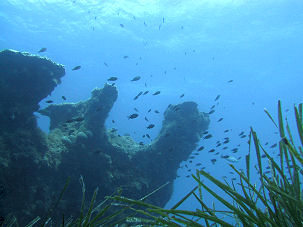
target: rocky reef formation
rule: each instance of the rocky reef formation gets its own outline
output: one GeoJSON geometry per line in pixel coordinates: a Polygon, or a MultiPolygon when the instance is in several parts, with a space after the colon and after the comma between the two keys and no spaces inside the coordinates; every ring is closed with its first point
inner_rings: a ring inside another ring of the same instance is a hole
{"type": "MultiPolygon", "coordinates": [[[[53,63],[48,59],[14,51],[7,50],[0,53],[0,66],[1,110],[1,120],[5,126],[0,128],[0,214],[14,213],[23,223],[38,215],[42,216],[50,206],[54,196],[58,194],[66,179],[70,176],[71,182],[62,202],[58,208],[58,212],[65,210],[65,215],[74,214],[79,211],[82,192],[78,180],[81,174],[84,178],[88,193],[99,187],[99,199],[112,193],[118,188],[122,188],[123,195],[137,199],[146,195],[167,182],[172,182],[176,176],[176,171],[181,161],[186,160],[200,139],[203,131],[208,128],[209,120],[207,114],[198,111],[197,105],[193,102],[187,102],[177,105],[170,105],[165,112],[161,130],[158,136],[151,144],[145,145],[138,144],[128,136],[121,136],[114,132],[105,128],[104,123],[118,96],[117,88],[107,84],[102,89],[98,88],[94,89],[90,99],[78,103],[52,104],[38,112],[50,118],[50,133],[46,135],[37,127],[33,112],[38,110],[38,102],[51,93],[64,74],[63,66],[53,63]]],[[[172,193],[172,183],[168,185],[149,198],[150,202],[162,206],[167,202],[172,193]]]]}

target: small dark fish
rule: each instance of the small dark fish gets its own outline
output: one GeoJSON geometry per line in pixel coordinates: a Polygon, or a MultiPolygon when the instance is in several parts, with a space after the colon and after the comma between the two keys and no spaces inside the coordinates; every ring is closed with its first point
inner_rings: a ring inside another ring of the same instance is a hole
{"type": "Polygon", "coordinates": [[[206,134],[204,135],[208,134],[208,131],[204,131],[203,134],[206,134]]]}
{"type": "Polygon", "coordinates": [[[236,178],[231,178],[232,181],[236,180],[236,178]]]}
{"type": "Polygon", "coordinates": [[[221,155],[221,158],[229,158],[229,155],[221,155]]]}
{"type": "Polygon", "coordinates": [[[219,122],[223,120],[223,118],[221,118],[216,122],[219,122]]]}
{"type": "Polygon", "coordinates": [[[104,64],[107,68],[108,66],[108,65],[105,61],[104,64]]]}
{"type": "Polygon", "coordinates": [[[226,144],[230,142],[229,140],[222,141],[224,142],[222,143],[226,144]]]}
{"type": "Polygon", "coordinates": [[[213,153],[215,150],[216,149],[213,149],[209,150],[209,153],[213,153]]]}
{"type": "Polygon", "coordinates": [[[150,135],[148,134],[146,134],[146,137],[150,139],[150,135]]]}
{"type": "Polygon", "coordinates": [[[208,139],[212,137],[212,136],[213,135],[209,134],[205,136],[204,139],[208,139]]]}
{"type": "Polygon", "coordinates": [[[142,94],[145,95],[150,92],[148,91],[146,91],[142,94]]]}
{"type": "Polygon", "coordinates": [[[246,136],[247,135],[242,135],[241,138],[245,138],[246,136]]]}
{"type": "Polygon", "coordinates": [[[115,123],[114,119],[113,121],[112,119],[112,123],[115,123]]]}
{"type": "Polygon", "coordinates": [[[149,120],[145,117],[144,119],[148,122],[149,120]]]}
{"type": "Polygon", "coordinates": [[[243,131],[238,135],[240,136],[244,134],[244,131],[243,131]]]}
{"type": "Polygon", "coordinates": [[[46,48],[41,48],[38,52],[39,53],[44,52],[48,49],[46,48]]]}
{"type": "Polygon", "coordinates": [[[148,111],[148,114],[151,110],[150,108],[148,111]]]}
{"type": "Polygon", "coordinates": [[[210,110],[208,114],[212,114],[216,111],[215,110],[211,110],[211,112],[210,110]]]}
{"type": "Polygon", "coordinates": [[[191,176],[189,175],[185,176],[188,178],[191,176]]]}
{"type": "Polygon", "coordinates": [[[137,108],[135,108],[133,109],[137,112],[139,112],[137,108]]]}
{"type": "Polygon", "coordinates": [[[227,130],[224,130],[224,134],[225,133],[229,132],[228,128],[227,130]]]}
{"type": "Polygon", "coordinates": [[[228,147],[226,146],[221,149],[225,150],[229,148],[228,147]]]}
{"type": "Polygon", "coordinates": [[[204,148],[204,146],[200,146],[202,147],[199,147],[197,151],[202,151],[204,148]]]}
{"type": "Polygon", "coordinates": [[[220,152],[216,152],[215,155],[218,155],[219,153],[220,152]]]}
{"type": "Polygon", "coordinates": [[[161,113],[157,110],[153,111],[158,114],[161,113]]]}
{"type": "Polygon", "coordinates": [[[159,95],[160,93],[160,91],[156,91],[153,95],[159,95]]]}
{"type": "Polygon", "coordinates": [[[164,16],[162,21],[163,21],[164,24],[164,16]]]}
{"type": "Polygon", "coordinates": [[[108,81],[115,81],[119,78],[115,77],[110,77],[110,78],[106,80],[108,81]]]}
{"type": "Polygon", "coordinates": [[[234,82],[233,81],[233,80],[229,80],[228,83],[234,82]]]}
{"type": "Polygon", "coordinates": [[[212,164],[216,164],[214,163],[218,160],[214,159],[211,159],[212,164]]]}
{"type": "Polygon", "coordinates": [[[143,146],[145,144],[142,142],[140,142],[139,145],[143,146]]]}
{"type": "Polygon", "coordinates": [[[232,148],[233,153],[234,153],[238,152],[238,148],[234,148],[233,150],[232,148]]]}
{"type": "Polygon", "coordinates": [[[66,97],[64,96],[60,97],[64,100],[66,100],[66,97]]]}
{"type": "Polygon", "coordinates": [[[139,92],[137,96],[134,97],[134,100],[138,99],[142,94],[144,92],[140,91],[142,92],[139,92]]]}
{"type": "Polygon", "coordinates": [[[138,117],[139,115],[135,113],[130,115],[129,114],[128,119],[134,119],[138,117]]]}
{"type": "Polygon", "coordinates": [[[145,138],[145,135],[142,135],[142,138],[145,138]]]}
{"type": "Polygon", "coordinates": [[[289,110],[290,109],[286,109],[285,112],[288,112],[289,110]]]}
{"type": "Polygon", "coordinates": [[[277,147],[277,143],[276,143],[271,146],[269,147],[271,148],[273,148],[277,147]]]}
{"type": "Polygon", "coordinates": [[[265,145],[268,145],[268,142],[266,142],[265,145]]]}
{"type": "Polygon", "coordinates": [[[201,166],[202,164],[201,163],[197,163],[196,166],[201,166]]]}
{"type": "Polygon", "coordinates": [[[126,55],[122,57],[124,58],[125,59],[129,58],[130,57],[126,55]]]}
{"type": "Polygon", "coordinates": [[[266,156],[264,153],[261,157],[261,158],[265,158],[266,156]]]}
{"type": "Polygon", "coordinates": [[[184,94],[181,94],[179,98],[185,97],[184,96],[184,94]]]}
{"type": "Polygon", "coordinates": [[[215,106],[214,104],[211,108],[211,109],[215,108],[215,106]]]}
{"type": "Polygon", "coordinates": [[[222,145],[223,144],[219,143],[215,146],[218,147],[222,145]]]}
{"type": "Polygon", "coordinates": [[[147,126],[147,129],[150,129],[154,128],[155,125],[153,124],[151,124],[147,126]]]}
{"type": "Polygon", "coordinates": [[[78,70],[82,67],[79,65],[80,66],[76,66],[72,69],[73,71],[78,70]]]}
{"type": "Polygon", "coordinates": [[[217,95],[214,101],[217,101],[220,97],[220,95],[217,95]]]}
{"type": "Polygon", "coordinates": [[[124,28],[124,25],[122,24],[120,24],[120,27],[124,28]]]}
{"type": "Polygon", "coordinates": [[[51,100],[47,100],[46,103],[53,103],[53,101],[51,100]]]}
{"type": "Polygon", "coordinates": [[[136,76],[130,81],[137,81],[141,79],[141,77],[140,76],[136,76]]]}

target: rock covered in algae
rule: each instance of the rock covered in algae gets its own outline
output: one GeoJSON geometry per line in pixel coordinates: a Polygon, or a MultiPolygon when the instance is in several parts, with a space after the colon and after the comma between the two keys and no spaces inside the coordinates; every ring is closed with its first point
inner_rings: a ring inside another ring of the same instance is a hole
{"type": "MultiPolygon", "coordinates": [[[[64,195],[64,202],[57,207],[58,214],[77,215],[80,209],[82,194],[78,179],[81,174],[85,179],[87,194],[90,195],[96,187],[102,188],[99,192],[99,199],[111,194],[118,188],[122,188],[124,196],[132,198],[141,198],[167,182],[172,182],[176,176],[176,172],[181,161],[187,159],[199,140],[203,131],[207,129],[209,122],[207,115],[199,111],[196,102],[187,102],[176,105],[170,105],[165,112],[161,131],[157,137],[151,144],[145,145],[138,144],[129,136],[119,136],[115,131],[105,129],[104,123],[118,96],[117,87],[106,84],[103,88],[97,88],[93,90],[89,99],[78,103],[52,104],[38,112],[50,118],[50,134],[44,135],[33,123],[30,128],[19,127],[8,135],[9,129],[4,128],[0,138],[0,161],[4,160],[0,170],[0,184],[5,186],[7,192],[0,201],[0,214],[15,213],[19,219],[19,223],[26,223],[34,217],[43,216],[51,204],[52,198],[59,193],[67,177],[71,178],[70,186],[64,195]]],[[[47,59],[8,50],[7,55],[12,59],[5,64],[11,64],[11,68],[4,67],[7,73],[2,77],[0,87],[6,82],[6,90],[17,99],[13,102],[19,105],[18,120],[23,116],[32,116],[33,111],[38,110],[38,102],[49,94],[59,82],[64,73],[64,67],[54,63],[47,59]],[[35,92],[31,100],[25,90],[30,89],[35,92]],[[18,83],[18,79],[25,85],[31,85],[27,88],[13,84],[18,83]],[[12,74],[14,83],[10,83],[7,74],[12,74]],[[19,87],[24,99],[16,92],[19,87]],[[19,65],[23,65],[26,69],[22,70],[19,65]],[[18,72],[19,76],[14,75],[18,72]]],[[[148,198],[149,202],[162,206],[168,201],[172,193],[172,184],[169,184],[154,195],[148,198]]],[[[16,106],[4,101],[0,105],[9,109],[6,118],[15,112],[16,106]]]]}
{"type": "Polygon", "coordinates": [[[34,114],[39,108],[39,102],[50,94],[61,81],[61,78],[65,73],[64,67],[51,61],[50,59],[12,50],[5,50],[0,52],[0,155],[0,215],[6,215],[11,213],[16,215],[21,226],[27,221],[31,219],[33,214],[42,215],[45,213],[48,196],[47,185],[51,185],[48,181],[52,172],[47,166],[46,157],[49,149],[46,136],[37,126],[34,114]]]}

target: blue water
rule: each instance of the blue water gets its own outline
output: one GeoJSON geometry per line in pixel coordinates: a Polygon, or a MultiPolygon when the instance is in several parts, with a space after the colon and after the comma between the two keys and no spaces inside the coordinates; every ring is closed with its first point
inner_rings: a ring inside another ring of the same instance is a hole
{"type": "MultiPolygon", "coordinates": [[[[242,130],[248,135],[250,126],[254,128],[263,142],[270,145],[278,141],[277,130],[262,109],[267,108],[276,119],[278,98],[282,101],[284,110],[291,109],[285,115],[293,126],[293,105],[302,102],[303,70],[302,64],[303,54],[303,0],[297,0],[149,0],[100,1],[94,0],[44,0],[1,0],[0,5],[0,50],[9,48],[36,54],[40,48],[46,47],[47,51],[40,54],[66,66],[66,74],[61,83],[50,96],[57,104],[62,102],[61,95],[66,96],[68,102],[76,102],[90,98],[90,91],[96,87],[102,87],[109,77],[114,76],[119,78],[116,83],[119,92],[119,96],[106,122],[107,128],[116,127],[120,134],[129,133],[137,141],[150,142],[140,137],[146,130],[146,123],[143,118],[128,121],[126,116],[134,112],[134,107],[144,114],[151,108],[152,112],[145,116],[157,126],[150,132],[151,137],[155,138],[160,129],[164,110],[170,104],[175,104],[185,101],[194,101],[198,103],[200,111],[208,112],[214,103],[216,112],[212,115],[209,131],[214,137],[199,144],[206,147],[191,165],[193,170],[196,163],[201,162],[207,171],[220,178],[225,174],[229,179],[233,177],[226,161],[216,157],[218,161],[214,166],[210,160],[215,156],[206,152],[215,147],[216,141],[228,136],[231,140],[226,151],[222,151],[222,147],[215,150],[223,154],[240,144],[239,152],[234,155],[242,158],[235,166],[245,169],[245,156],[248,152],[247,138],[241,139],[238,135],[242,130]],[[134,101],[133,99],[141,90],[161,91],[160,96],[145,95],[134,101]],[[70,70],[77,65],[83,66],[78,72],[70,70]],[[129,81],[135,76],[141,76],[141,80],[134,82],[129,81]],[[217,102],[213,101],[218,94],[222,95],[217,102]],[[155,114],[153,110],[158,110],[161,114],[155,114]],[[181,94],[185,94],[183,98],[179,98],[181,94]],[[223,133],[227,129],[231,130],[227,133],[223,133]],[[223,121],[217,122],[223,116],[223,121]],[[129,56],[126,60],[123,56],[129,56]]],[[[166,208],[171,206],[196,185],[194,179],[185,177],[189,173],[184,167],[177,170],[180,176],[174,183],[174,193],[166,208]]],[[[43,130],[48,131],[48,120],[40,115],[39,124],[43,130]]],[[[190,199],[182,208],[187,209],[194,209],[196,204],[190,199]]],[[[213,202],[212,198],[206,195],[205,199],[209,204],[213,202]]],[[[48,105],[42,100],[41,108],[48,105]]]]}

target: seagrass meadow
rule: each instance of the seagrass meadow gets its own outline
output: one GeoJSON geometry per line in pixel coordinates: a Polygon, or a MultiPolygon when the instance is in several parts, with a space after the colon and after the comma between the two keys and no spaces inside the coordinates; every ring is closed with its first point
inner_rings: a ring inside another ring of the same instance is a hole
{"type": "MultiPolygon", "coordinates": [[[[302,103],[294,107],[295,118],[297,126],[300,144],[296,144],[287,121],[282,118],[281,104],[279,100],[278,105],[278,124],[266,109],[265,112],[279,130],[281,138],[279,142],[280,162],[275,161],[271,156],[262,146],[256,132],[251,127],[249,145],[249,152],[246,158],[246,172],[238,171],[233,165],[229,166],[240,176],[240,181],[236,183],[241,187],[241,191],[237,191],[234,183],[223,182],[213,177],[205,171],[198,170],[192,176],[198,184],[176,204],[168,210],[145,202],[148,197],[162,189],[166,184],[138,200],[123,197],[120,190],[111,195],[107,196],[105,200],[100,203],[96,202],[97,188],[94,192],[90,202],[86,203],[86,193],[85,184],[81,175],[80,182],[82,189],[82,202],[79,217],[67,218],[62,213],[62,223],[58,226],[157,226],[278,226],[302,226],[303,205],[302,190],[303,140],[303,121],[302,103]],[[224,210],[218,210],[214,207],[207,206],[203,200],[203,193],[209,193],[227,208],[224,210]],[[258,164],[255,169],[260,177],[258,182],[251,182],[250,177],[251,166],[250,156],[255,149],[258,164]],[[201,206],[195,210],[182,210],[178,209],[181,204],[187,200],[190,196],[194,196],[201,206]],[[203,178],[207,178],[219,188],[230,198],[232,202],[215,193],[207,184],[203,183],[203,178]],[[261,154],[265,154],[271,168],[271,174],[265,174],[261,160],[261,154]],[[225,222],[221,215],[233,217],[231,222],[225,222]],[[112,211],[113,206],[115,211],[112,211]]],[[[68,180],[57,200],[44,218],[38,217],[25,226],[35,226],[37,222],[42,226],[47,226],[51,220],[52,214],[64,196],[64,192],[68,186],[68,180]]],[[[5,221],[4,226],[18,226],[16,218],[12,216],[5,221]]]]}

